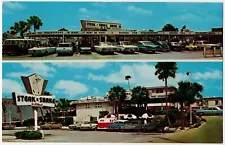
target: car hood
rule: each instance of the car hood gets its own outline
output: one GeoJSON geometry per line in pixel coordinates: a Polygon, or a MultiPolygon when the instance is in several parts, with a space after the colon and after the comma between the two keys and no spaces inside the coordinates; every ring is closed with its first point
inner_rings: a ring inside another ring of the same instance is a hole
{"type": "Polygon", "coordinates": [[[91,50],[91,48],[89,47],[82,47],[79,49],[84,50],[91,50]]]}
{"type": "Polygon", "coordinates": [[[143,46],[155,48],[159,46],[158,45],[150,44],[146,45],[143,46]]]}
{"type": "Polygon", "coordinates": [[[128,48],[139,48],[137,46],[133,45],[120,45],[121,47],[128,48]]]}

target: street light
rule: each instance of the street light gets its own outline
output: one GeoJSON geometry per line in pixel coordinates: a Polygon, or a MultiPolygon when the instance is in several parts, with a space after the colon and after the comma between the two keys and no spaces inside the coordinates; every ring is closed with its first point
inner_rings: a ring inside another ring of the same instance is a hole
{"type": "MultiPolygon", "coordinates": [[[[190,126],[192,123],[192,108],[191,103],[189,107],[190,109],[190,126]]],[[[192,85],[191,72],[191,71],[185,73],[187,74],[185,75],[189,76],[190,85],[192,85]]]]}

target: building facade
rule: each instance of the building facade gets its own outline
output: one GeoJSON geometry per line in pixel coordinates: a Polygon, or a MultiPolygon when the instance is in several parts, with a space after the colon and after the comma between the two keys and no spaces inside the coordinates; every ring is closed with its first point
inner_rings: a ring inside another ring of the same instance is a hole
{"type": "Polygon", "coordinates": [[[100,31],[115,30],[120,30],[122,28],[122,24],[113,22],[106,22],[98,21],[84,20],[79,21],[81,22],[81,30],[84,31],[100,31]]]}
{"type": "Polygon", "coordinates": [[[203,104],[201,104],[201,100],[197,99],[199,100],[195,100],[197,101],[191,106],[194,107],[200,107],[201,105],[206,106],[216,106],[222,109],[223,109],[223,97],[205,97],[207,98],[203,98],[203,104]]]}
{"type": "Polygon", "coordinates": [[[101,111],[109,111],[107,112],[112,113],[114,112],[114,108],[113,106],[108,99],[100,97],[93,96],[89,96],[85,98],[81,98],[80,100],[74,101],[71,102],[71,105],[76,104],[76,120],[77,122],[90,121],[97,121],[99,118],[99,114],[100,116],[101,111]]]}

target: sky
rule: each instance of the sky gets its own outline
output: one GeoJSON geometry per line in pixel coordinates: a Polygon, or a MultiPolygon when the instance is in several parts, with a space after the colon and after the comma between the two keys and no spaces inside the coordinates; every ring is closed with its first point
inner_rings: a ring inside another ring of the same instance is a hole
{"type": "MultiPolygon", "coordinates": [[[[43,79],[49,80],[46,90],[53,94],[57,99],[61,98],[65,98],[73,100],[90,96],[97,96],[104,97],[111,87],[118,85],[128,90],[128,85],[126,80],[123,78],[127,75],[130,75],[132,77],[130,81],[131,87],[138,86],[150,87],[159,86],[163,86],[164,82],[160,80],[154,75],[155,71],[155,63],[139,62],[91,62],[79,62],[68,63],[64,62],[50,63],[37,62],[33,63],[26,62],[20,63],[10,63],[4,62],[3,65],[2,96],[6,96],[11,98],[12,92],[19,92],[26,93],[23,85],[20,76],[27,76],[36,73],[40,75],[43,79]]],[[[178,69],[175,80],[171,78],[167,81],[169,85],[177,86],[177,82],[182,81],[190,81],[199,83],[204,86],[204,91],[202,93],[203,97],[214,97],[212,96],[222,97],[222,62],[178,62],[178,69]],[[191,78],[186,75],[187,70],[192,72],[191,78]]]]}
{"type": "Polygon", "coordinates": [[[177,27],[181,29],[184,24],[190,29],[196,31],[211,31],[212,27],[223,27],[222,20],[222,3],[183,3],[163,2],[159,3],[155,2],[142,3],[138,2],[70,2],[3,2],[3,32],[8,31],[10,27],[16,22],[22,20],[26,21],[30,16],[35,15],[39,16],[43,22],[43,25],[40,30],[57,30],[61,28],[65,28],[71,30],[80,30],[80,19],[108,21],[122,23],[122,27],[126,29],[139,29],[137,30],[146,29],[152,29],[157,31],[162,29],[165,24],[170,23],[177,27]]]}

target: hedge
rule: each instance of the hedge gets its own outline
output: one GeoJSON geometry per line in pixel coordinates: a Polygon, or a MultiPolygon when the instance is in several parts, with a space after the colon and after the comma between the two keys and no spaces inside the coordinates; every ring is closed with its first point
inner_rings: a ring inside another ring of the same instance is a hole
{"type": "Polygon", "coordinates": [[[42,133],[41,133],[38,131],[20,131],[18,132],[17,132],[14,134],[17,139],[31,140],[42,139],[42,133]]]}

